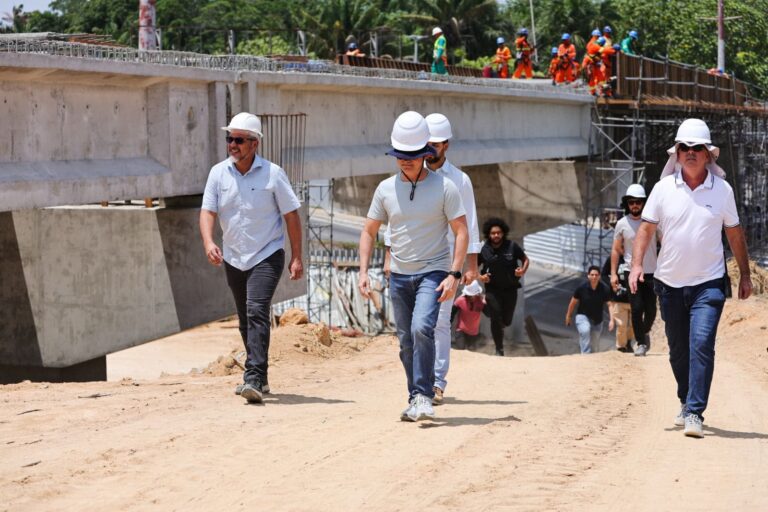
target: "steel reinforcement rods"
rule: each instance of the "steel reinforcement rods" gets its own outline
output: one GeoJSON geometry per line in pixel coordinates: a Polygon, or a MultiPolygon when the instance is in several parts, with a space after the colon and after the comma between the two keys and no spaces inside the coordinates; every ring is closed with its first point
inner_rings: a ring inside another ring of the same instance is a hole
{"type": "Polygon", "coordinates": [[[552,89],[563,95],[574,94],[581,96],[587,94],[586,88],[575,86],[565,88],[552,86],[548,80],[522,81],[440,75],[416,71],[348,66],[338,64],[325,60],[310,60],[306,62],[288,61],[257,56],[237,55],[209,55],[190,52],[168,51],[147,51],[130,48],[58,41],[3,37],[0,41],[0,53],[22,53],[92,60],[147,64],[216,70],[248,72],[297,72],[319,74],[330,74],[379,78],[422,80],[497,88],[524,90],[537,89],[552,89]]]}

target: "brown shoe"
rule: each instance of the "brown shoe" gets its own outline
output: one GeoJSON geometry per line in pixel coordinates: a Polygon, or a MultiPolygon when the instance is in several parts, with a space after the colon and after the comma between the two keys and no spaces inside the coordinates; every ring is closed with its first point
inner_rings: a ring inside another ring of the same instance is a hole
{"type": "Polygon", "coordinates": [[[433,405],[439,405],[443,403],[444,395],[443,397],[444,393],[443,390],[438,387],[434,387],[433,389],[434,393],[434,396],[432,400],[433,405]]]}

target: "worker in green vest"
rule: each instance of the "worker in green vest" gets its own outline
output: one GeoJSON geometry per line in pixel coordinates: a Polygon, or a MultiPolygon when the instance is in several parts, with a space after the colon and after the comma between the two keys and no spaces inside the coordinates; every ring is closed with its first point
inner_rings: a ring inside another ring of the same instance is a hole
{"type": "Polygon", "coordinates": [[[447,74],[447,42],[442,30],[439,26],[432,29],[432,35],[435,39],[434,43],[433,60],[431,70],[432,73],[440,74],[444,75],[447,74]]]}

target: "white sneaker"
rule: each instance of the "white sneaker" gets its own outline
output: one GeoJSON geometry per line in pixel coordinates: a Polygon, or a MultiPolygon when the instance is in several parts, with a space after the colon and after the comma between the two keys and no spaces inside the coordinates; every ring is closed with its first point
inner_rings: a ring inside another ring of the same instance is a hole
{"type": "Polygon", "coordinates": [[[401,413],[400,420],[403,421],[415,422],[417,419],[415,403],[415,398],[409,401],[409,406],[401,413]]]}
{"type": "Polygon", "coordinates": [[[676,417],[675,416],[674,425],[682,428],[685,424],[685,404],[681,404],[680,410],[676,417]]]}
{"type": "Polygon", "coordinates": [[[646,355],[648,348],[645,344],[637,344],[635,348],[634,353],[635,356],[639,356],[641,357],[646,355]]]}
{"type": "Polygon", "coordinates": [[[684,435],[689,437],[700,438],[704,437],[702,421],[698,415],[692,413],[685,416],[685,422],[684,435]]]}
{"type": "Polygon", "coordinates": [[[435,419],[435,413],[433,408],[431,399],[421,394],[417,394],[414,399],[414,404],[416,417],[414,421],[418,421],[426,419],[430,419],[431,420],[435,419]]]}

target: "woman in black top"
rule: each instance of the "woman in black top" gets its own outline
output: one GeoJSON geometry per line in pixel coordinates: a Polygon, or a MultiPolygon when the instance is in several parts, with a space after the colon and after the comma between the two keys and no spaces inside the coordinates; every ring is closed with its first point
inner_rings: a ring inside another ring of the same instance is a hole
{"type": "Polygon", "coordinates": [[[483,312],[491,319],[491,330],[496,349],[496,355],[504,356],[503,343],[504,328],[511,324],[517,300],[517,290],[521,287],[520,280],[527,270],[529,265],[529,260],[519,245],[507,239],[509,232],[509,227],[503,219],[493,217],[487,220],[483,226],[483,232],[486,239],[479,256],[478,263],[480,270],[479,280],[485,284],[486,294],[486,306],[483,312]]]}

